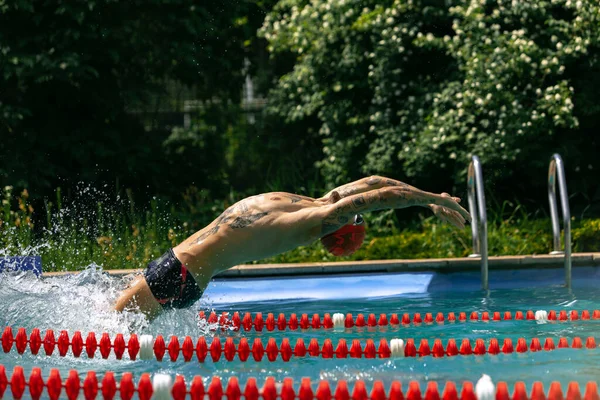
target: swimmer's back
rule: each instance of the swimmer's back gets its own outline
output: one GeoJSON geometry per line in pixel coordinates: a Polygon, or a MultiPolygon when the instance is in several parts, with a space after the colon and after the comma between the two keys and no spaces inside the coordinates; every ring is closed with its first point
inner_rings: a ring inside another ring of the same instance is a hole
{"type": "Polygon", "coordinates": [[[320,206],[325,205],[321,201],[306,197],[283,192],[271,192],[247,198],[236,203],[227,209],[209,225],[186,240],[173,250],[193,274],[202,268],[207,269],[223,270],[247,261],[265,258],[294,248],[301,244],[307,244],[319,238],[321,231],[320,219],[317,214],[320,206]]]}

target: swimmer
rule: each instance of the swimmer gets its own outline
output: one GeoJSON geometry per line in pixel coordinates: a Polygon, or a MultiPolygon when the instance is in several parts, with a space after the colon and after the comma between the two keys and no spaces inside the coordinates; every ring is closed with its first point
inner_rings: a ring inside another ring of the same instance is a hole
{"type": "Polygon", "coordinates": [[[164,309],[189,307],[200,298],[211,279],[220,272],[240,264],[269,257],[312,242],[318,239],[335,255],[348,255],[358,249],[364,238],[364,226],[361,213],[372,211],[420,206],[429,208],[438,218],[459,228],[464,228],[465,221],[471,219],[469,213],[459,205],[460,199],[446,193],[438,194],[426,192],[396,180],[378,176],[371,176],[339,187],[316,199],[299,195],[281,192],[266,193],[246,198],[228,208],[210,224],[188,238],[148,265],[142,276],[136,279],[131,286],[122,293],[115,306],[116,311],[139,310],[152,318],[164,309]]]}

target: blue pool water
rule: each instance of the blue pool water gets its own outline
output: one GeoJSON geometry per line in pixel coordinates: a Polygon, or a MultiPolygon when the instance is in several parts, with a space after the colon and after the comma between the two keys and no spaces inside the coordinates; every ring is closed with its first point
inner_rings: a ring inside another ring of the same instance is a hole
{"type": "MultiPolygon", "coordinates": [[[[53,329],[57,335],[63,329],[73,332],[80,329],[85,339],[87,332],[125,333],[126,340],[130,330],[139,334],[163,335],[168,344],[169,335],[191,336],[195,343],[198,336],[207,335],[208,344],[217,333],[223,342],[231,335],[237,344],[239,337],[262,338],[264,345],[272,336],[280,345],[282,338],[289,338],[293,346],[299,336],[308,345],[311,338],[317,338],[322,346],[324,339],[332,339],[334,347],[340,338],[362,340],[373,338],[378,345],[380,339],[413,338],[417,344],[425,337],[432,347],[435,339],[456,339],[459,346],[462,338],[470,338],[473,347],[477,338],[484,339],[487,347],[490,338],[497,338],[501,346],[504,338],[511,338],[515,346],[518,338],[539,338],[543,346],[545,337],[552,337],[557,345],[560,337],[585,339],[592,335],[599,344],[600,320],[558,322],[539,324],[534,321],[517,321],[449,323],[391,328],[352,328],[340,332],[332,330],[221,332],[205,331],[197,319],[198,310],[255,312],[280,314],[346,313],[381,314],[424,313],[472,312],[515,311],[600,309],[599,268],[575,268],[574,289],[570,292],[559,285],[562,270],[491,271],[490,278],[492,290],[487,294],[479,290],[478,274],[466,272],[442,275],[424,273],[291,278],[287,279],[219,280],[211,283],[203,298],[192,309],[169,311],[150,323],[138,314],[115,314],[108,309],[129,278],[110,278],[99,269],[92,266],[76,276],[39,279],[27,274],[0,274],[0,326],[26,327],[29,333],[32,328],[53,329]]],[[[435,358],[353,359],[292,358],[290,362],[274,362],[250,360],[242,363],[238,360],[198,363],[195,357],[187,364],[180,357],[177,362],[148,360],[124,360],[93,358],[75,358],[69,353],[66,357],[24,354],[0,353],[0,361],[10,372],[15,365],[23,365],[27,376],[33,366],[40,366],[44,374],[57,367],[65,378],[70,369],[77,369],[83,376],[89,369],[97,372],[114,371],[118,378],[122,372],[133,372],[136,381],[143,372],[183,375],[188,383],[196,374],[205,377],[205,384],[214,374],[226,379],[234,375],[243,383],[249,377],[256,377],[260,385],[268,375],[280,382],[286,377],[293,377],[296,384],[303,378],[355,381],[359,379],[369,382],[380,379],[388,386],[392,380],[420,382],[423,390],[428,380],[462,382],[466,380],[477,381],[485,372],[494,382],[505,381],[511,386],[517,381],[524,381],[529,389],[534,381],[541,381],[547,389],[552,381],[560,381],[565,389],[570,380],[583,384],[600,379],[600,348],[592,349],[559,349],[547,352],[435,358]]]]}

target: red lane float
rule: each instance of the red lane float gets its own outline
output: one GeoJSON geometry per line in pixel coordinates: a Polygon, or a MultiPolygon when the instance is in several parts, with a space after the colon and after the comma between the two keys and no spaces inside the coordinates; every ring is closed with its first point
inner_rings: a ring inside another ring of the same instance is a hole
{"type": "Polygon", "coordinates": [[[119,382],[112,372],[106,372],[100,382],[94,371],[88,372],[83,381],[77,371],[71,370],[64,382],[57,368],[51,370],[45,381],[38,367],[33,368],[27,379],[21,366],[15,366],[9,379],[3,365],[0,365],[0,399],[9,391],[15,399],[27,394],[33,399],[38,400],[45,392],[51,400],[57,399],[64,393],[69,400],[74,400],[82,396],[88,400],[96,399],[99,394],[105,399],[114,399],[118,394],[122,400],[131,400],[136,394],[140,400],[148,400],[153,396],[158,399],[172,398],[176,400],[183,400],[189,395],[191,399],[204,399],[206,394],[210,400],[221,400],[224,396],[229,400],[277,400],[347,400],[351,399],[374,400],[467,400],[477,400],[477,393],[486,393],[493,396],[498,400],[520,399],[543,400],[563,399],[568,400],[600,400],[596,382],[588,382],[585,387],[583,398],[578,382],[569,382],[565,392],[559,382],[551,382],[547,395],[541,382],[533,383],[529,397],[524,382],[515,383],[512,398],[506,382],[498,382],[495,387],[489,377],[485,377],[475,384],[465,381],[459,394],[456,384],[450,381],[445,383],[444,391],[440,394],[438,382],[427,382],[424,395],[418,382],[412,381],[408,383],[406,392],[403,394],[401,381],[393,381],[387,389],[381,381],[373,382],[369,391],[365,382],[359,380],[354,382],[352,391],[346,381],[331,382],[324,380],[313,382],[307,378],[302,378],[297,392],[291,378],[284,378],[282,384],[277,384],[274,378],[268,376],[260,390],[256,378],[248,378],[243,389],[236,377],[230,377],[225,387],[220,377],[214,375],[206,389],[201,376],[195,376],[189,386],[182,375],[177,376],[174,381],[167,375],[156,374],[151,381],[149,374],[143,373],[136,383],[131,373],[123,373],[119,382]]]}
{"type": "Polygon", "coordinates": [[[425,324],[463,322],[515,320],[542,320],[553,321],[600,320],[600,310],[595,310],[591,313],[587,310],[578,311],[572,309],[569,314],[564,310],[557,312],[553,310],[547,311],[536,311],[529,310],[524,313],[520,311],[515,312],[514,318],[510,311],[500,312],[471,312],[468,317],[466,312],[455,313],[451,312],[446,315],[440,312],[436,313],[427,313],[423,316],[419,313],[410,314],[405,312],[401,317],[395,313],[389,315],[385,314],[368,314],[366,318],[364,314],[359,314],[355,317],[351,314],[332,314],[327,313],[321,318],[320,314],[313,314],[311,318],[306,314],[292,314],[288,317],[283,313],[279,313],[276,319],[275,313],[268,313],[265,321],[262,312],[253,314],[246,312],[243,316],[238,312],[231,313],[226,312],[219,315],[214,312],[209,313],[208,318],[203,310],[199,312],[199,321],[208,325],[210,330],[227,329],[248,331],[252,330],[263,331],[309,329],[347,329],[355,327],[378,328],[407,326],[425,324]]]}
{"type": "Polygon", "coordinates": [[[593,349],[598,348],[595,337],[586,338],[585,345],[580,337],[573,338],[570,345],[566,338],[560,338],[557,347],[552,338],[545,338],[543,345],[539,338],[528,340],[519,337],[515,346],[510,338],[505,338],[502,342],[492,337],[487,343],[482,339],[476,339],[473,347],[470,339],[463,339],[459,347],[455,339],[448,339],[445,347],[440,339],[435,339],[431,348],[428,339],[422,339],[417,346],[414,339],[393,339],[389,342],[383,338],[377,344],[371,339],[362,342],[356,338],[349,343],[344,339],[339,339],[335,345],[331,339],[326,339],[320,344],[317,338],[312,338],[307,346],[303,338],[298,338],[293,347],[289,339],[285,338],[278,344],[275,338],[268,338],[265,346],[262,338],[254,338],[250,344],[248,338],[242,338],[236,343],[232,337],[225,338],[224,344],[220,337],[213,337],[209,345],[204,337],[198,338],[195,344],[189,335],[181,342],[177,336],[171,336],[167,344],[161,334],[154,338],[148,335],[142,335],[140,339],[133,333],[126,342],[122,334],[117,334],[112,341],[108,333],[103,333],[97,342],[95,333],[89,333],[84,344],[80,332],[75,332],[71,340],[66,331],[62,331],[56,340],[52,330],[46,331],[43,341],[39,340],[40,332],[35,328],[28,339],[24,328],[19,328],[16,336],[17,340],[6,340],[13,337],[12,329],[8,327],[4,329],[2,347],[7,354],[14,346],[21,355],[28,347],[34,355],[38,353],[42,343],[46,356],[52,355],[56,346],[60,357],[65,357],[70,346],[73,356],[78,357],[85,352],[89,358],[94,358],[97,349],[104,360],[114,353],[116,359],[122,359],[126,349],[130,359],[134,361],[137,357],[162,361],[166,354],[172,362],[178,361],[180,354],[185,362],[190,362],[195,355],[199,362],[204,362],[210,358],[215,363],[222,358],[231,362],[235,357],[244,362],[251,358],[258,362],[265,358],[272,362],[280,358],[287,363],[292,357],[352,358],[422,357],[428,356],[439,357],[462,355],[497,355],[501,353],[551,351],[562,348],[593,349]]]}

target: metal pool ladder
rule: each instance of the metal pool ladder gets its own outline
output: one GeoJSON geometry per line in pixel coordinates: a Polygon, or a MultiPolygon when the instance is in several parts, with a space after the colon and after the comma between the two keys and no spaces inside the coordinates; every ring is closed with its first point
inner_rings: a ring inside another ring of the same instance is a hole
{"type": "Polygon", "coordinates": [[[548,176],[548,195],[553,234],[553,251],[549,254],[564,254],[565,280],[565,284],[568,289],[571,289],[571,266],[571,219],[563,160],[559,154],[554,154],[550,160],[548,176]],[[556,174],[558,170],[558,184],[559,188],[564,228],[564,243],[565,241],[564,251],[561,250],[561,241],[560,236],[561,232],[558,215],[556,195],[556,174]]]}
{"type": "Polygon", "coordinates": [[[473,155],[468,170],[468,197],[469,209],[472,219],[471,226],[472,230],[473,252],[469,257],[481,257],[481,274],[482,290],[489,290],[488,267],[488,254],[487,231],[487,218],[485,198],[483,187],[483,180],[481,164],[478,156],[473,155]]]}

